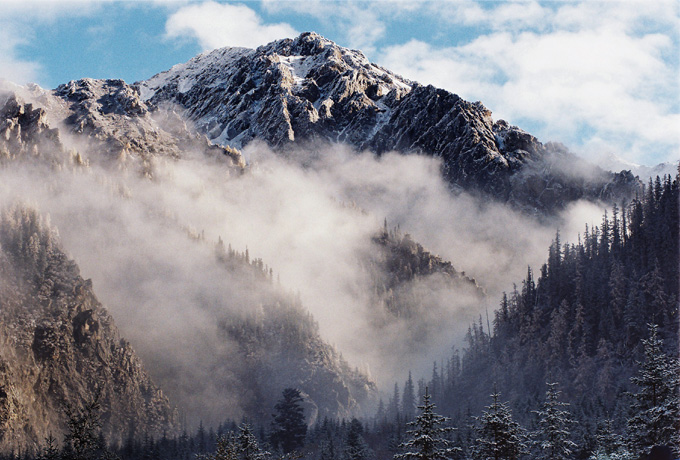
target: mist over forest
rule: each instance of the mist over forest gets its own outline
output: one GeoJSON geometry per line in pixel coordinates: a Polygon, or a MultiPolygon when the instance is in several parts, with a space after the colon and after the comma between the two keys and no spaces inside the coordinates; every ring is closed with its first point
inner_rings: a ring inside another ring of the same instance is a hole
{"type": "Polygon", "coordinates": [[[668,441],[667,425],[677,426],[680,419],[671,408],[677,346],[678,178],[668,175],[646,178],[597,168],[555,143],[545,143],[503,120],[493,120],[488,109],[440,89],[411,82],[372,64],[358,51],[344,49],[316,34],[308,33],[252,50],[227,48],[210,52],[132,86],[120,80],[77,80],[50,91],[2,83],[0,119],[0,314],[6,327],[0,330],[0,452],[48,455],[54,430],[64,434],[62,459],[79,446],[74,427],[87,422],[91,444],[83,458],[114,454],[133,460],[165,448],[164,458],[187,458],[236,448],[237,439],[261,457],[235,456],[242,460],[263,460],[267,448],[283,458],[298,449],[305,458],[324,460],[408,458],[410,428],[437,406],[450,420],[440,419],[442,440],[459,446],[444,458],[482,458],[485,417],[515,410],[515,420],[500,431],[517,434],[517,450],[503,458],[522,458],[540,450],[543,404],[571,405],[578,427],[565,436],[563,458],[593,458],[601,448],[626,458],[668,441]],[[667,399],[644,408],[644,378],[636,376],[646,358],[670,381],[667,399]],[[666,413],[654,441],[647,441],[629,407],[666,413]],[[288,415],[297,417],[296,428],[285,427],[288,415]]]}

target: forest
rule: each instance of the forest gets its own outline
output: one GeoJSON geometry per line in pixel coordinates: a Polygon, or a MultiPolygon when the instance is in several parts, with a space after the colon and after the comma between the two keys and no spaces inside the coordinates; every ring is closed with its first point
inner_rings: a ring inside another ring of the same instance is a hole
{"type": "MultiPolygon", "coordinates": [[[[39,452],[13,452],[4,459],[152,459],[251,460],[307,458],[316,460],[509,459],[644,459],[652,448],[675,456],[679,455],[680,409],[680,367],[678,363],[678,215],[679,191],[678,176],[652,179],[633,200],[605,212],[599,225],[586,226],[578,242],[562,242],[558,231],[548,250],[547,262],[536,271],[528,266],[526,278],[508,294],[504,294],[491,318],[482,318],[470,325],[463,349],[453,348],[451,355],[433,363],[432,375],[414,380],[410,371],[403,385],[394,383],[394,392],[386,401],[380,400],[375,415],[361,419],[320,418],[308,427],[300,390],[287,387],[271,410],[270,420],[261,417],[232,420],[177,436],[129,433],[122,442],[110,443],[102,433],[98,395],[82,406],[65,406],[67,424],[64,436],[48,435],[39,452]]],[[[2,245],[25,245],[18,253],[36,252],[27,263],[39,272],[42,250],[53,243],[4,239],[2,245]]],[[[221,242],[217,254],[224,262],[248,255],[225,251],[221,242]]],[[[256,262],[262,277],[271,279],[271,272],[256,262]]],[[[44,284],[35,287],[40,293],[48,288],[44,284]]]]}

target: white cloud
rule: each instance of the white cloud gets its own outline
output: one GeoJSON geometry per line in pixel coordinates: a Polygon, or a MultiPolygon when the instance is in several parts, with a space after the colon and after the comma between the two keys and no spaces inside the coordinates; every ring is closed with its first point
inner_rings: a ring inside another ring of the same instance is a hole
{"type": "Polygon", "coordinates": [[[268,25],[263,23],[257,13],[245,5],[221,4],[211,1],[199,4],[184,6],[170,16],[166,24],[166,35],[170,38],[177,38],[186,37],[197,40],[202,48],[207,50],[227,46],[255,47],[277,39],[295,36],[297,32],[289,25],[284,23],[268,25]]]}
{"type": "Polygon", "coordinates": [[[385,37],[387,26],[386,21],[405,12],[412,12],[414,7],[418,2],[383,1],[370,3],[365,1],[337,1],[319,0],[297,1],[263,0],[262,5],[264,9],[271,13],[292,12],[299,15],[312,17],[319,21],[323,26],[324,31],[338,37],[338,41],[344,46],[360,50],[369,56],[376,51],[376,43],[385,37]]]}
{"type": "Polygon", "coordinates": [[[4,79],[19,84],[24,84],[37,81],[40,67],[37,63],[27,60],[21,58],[16,55],[16,48],[20,45],[26,43],[26,31],[20,34],[12,24],[4,21],[0,21],[0,79],[4,79]]]}
{"type": "Polygon", "coordinates": [[[38,62],[22,57],[18,51],[20,47],[29,44],[34,38],[36,27],[52,23],[61,18],[88,15],[95,11],[101,0],[62,1],[56,0],[30,0],[26,1],[0,0],[0,78],[19,84],[32,83],[40,83],[42,66],[38,62]]]}
{"type": "Polygon", "coordinates": [[[646,162],[677,160],[680,147],[678,102],[678,37],[672,33],[679,17],[667,8],[668,3],[652,3],[651,12],[634,3],[598,4],[567,4],[552,11],[533,3],[528,6],[525,17],[521,15],[516,3],[502,4],[489,11],[475,5],[466,4],[458,10],[453,8],[449,20],[468,25],[489,25],[488,32],[458,46],[438,47],[416,40],[384,49],[379,63],[411,79],[449,89],[467,99],[481,100],[499,117],[520,125],[532,125],[532,131],[544,140],[559,140],[584,153],[604,146],[630,160],[646,162]]]}

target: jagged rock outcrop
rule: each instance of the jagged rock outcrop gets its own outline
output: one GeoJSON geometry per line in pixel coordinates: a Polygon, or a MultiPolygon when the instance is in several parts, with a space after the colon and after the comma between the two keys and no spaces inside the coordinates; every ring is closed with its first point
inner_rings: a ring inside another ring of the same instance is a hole
{"type": "Polygon", "coordinates": [[[241,48],[224,48],[202,54],[138,84],[143,100],[156,107],[167,105],[179,106],[187,117],[195,122],[197,129],[219,144],[241,147],[256,139],[264,140],[273,147],[282,148],[292,144],[316,140],[347,143],[358,149],[368,149],[379,154],[393,150],[408,153],[418,153],[442,158],[444,176],[455,187],[479,191],[533,213],[552,213],[575,199],[616,199],[632,194],[639,184],[631,175],[610,173],[592,166],[561,148],[539,142],[535,137],[501,120],[494,123],[490,111],[479,102],[471,103],[447,91],[406,80],[372,63],[359,51],[345,49],[314,33],[304,33],[297,38],[280,40],[253,50],[241,48]],[[567,172],[558,170],[557,165],[575,163],[589,172],[585,184],[567,172]],[[537,172],[549,169],[549,177],[536,181],[537,172]]]}
{"type": "Polygon", "coordinates": [[[0,158],[19,159],[29,155],[48,157],[55,167],[67,164],[86,165],[92,162],[108,166],[114,165],[136,168],[146,175],[153,176],[153,162],[159,159],[176,159],[196,154],[225,159],[237,174],[246,166],[240,150],[226,146],[219,146],[212,143],[203,135],[196,132],[173,111],[151,113],[135,89],[121,80],[104,80],[82,79],[61,85],[55,91],[46,91],[34,85],[26,88],[4,88],[2,92],[6,101],[0,112],[0,158]]]}
{"type": "Polygon", "coordinates": [[[103,431],[110,442],[119,442],[130,434],[130,428],[135,427],[134,435],[140,438],[146,434],[157,437],[176,432],[179,428],[178,414],[161,391],[151,380],[129,343],[121,338],[112,319],[94,295],[91,281],[81,279],[77,265],[62,252],[54,232],[35,211],[19,206],[4,211],[0,220],[0,356],[0,451],[25,450],[40,446],[50,433],[59,438],[65,427],[65,408],[67,404],[77,408],[98,397],[102,408],[103,431]]]}
{"type": "Polygon", "coordinates": [[[22,102],[15,94],[8,94],[4,99],[4,103],[0,109],[0,161],[13,160],[17,158],[35,157],[42,156],[54,161],[66,153],[57,129],[50,127],[46,112],[43,108],[35,107],[31,104],[22,102]]]}

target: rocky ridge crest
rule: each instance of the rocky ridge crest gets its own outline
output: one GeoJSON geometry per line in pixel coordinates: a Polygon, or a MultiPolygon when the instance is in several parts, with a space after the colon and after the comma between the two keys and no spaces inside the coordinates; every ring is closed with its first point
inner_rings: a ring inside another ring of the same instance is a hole
{"type": "Polygon", "coordinates": [[[557,144],[542,144],[533,136],[502,120],[494,121],[489,110],[479,102],[469,102],[448,91],[406,80],[372,63],[359,51],[346,49],[314,33],[304,33],[296,38],[276,41],[253,50],[241,48],[224,48],[201,54],[191,60],[136,84],[144,100],[153,107],[175,106],[215,143],[241,148],[256,139],[265,140],[271,147],[282,148],[308,141],[344,142],[360,150],[369,150],[379,154],[390,151],[431,155],[442,159],[443,175],[454,188],[480,192],[535,214],[550,214],[578,198],[616,200],[633,193],[639,183],[631,175],[610,173],[588,164],[557,144]],[[592,172],[585,185],[557,168],[561,163],[578,163],[592,172]],[[549,177],[542,177],[540,172],[550,169],[549,177]]]}

